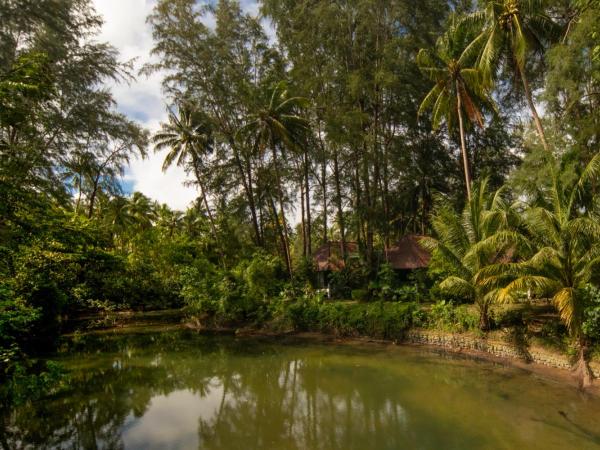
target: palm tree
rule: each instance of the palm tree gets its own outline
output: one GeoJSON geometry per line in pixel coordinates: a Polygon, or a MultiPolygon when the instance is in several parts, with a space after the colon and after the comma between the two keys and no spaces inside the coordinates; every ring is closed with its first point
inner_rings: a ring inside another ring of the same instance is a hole
{"type": "Polygon", "coordinates": [[[600,174],[600,152],[588,164],[575,182],[564,184],[558,175],[553,172],[552,186],[548,193],[548,200],[545,205],[532,208],[527,218],[529,234],[537,250],[529,260],[498,269],[512,275],[512,279],[499,294],[500,300],[511,300],[524,290],[531,289],[552,299],[562,320],[579,346],[579,368],[583,385],[591,383],[592,375],[587,362],[587,351],[586,340],[581,328],[586,301],[583,291],[600,267],[600,223],[588,213],[585,205],[580,201],[587,188],[600,174]]]}
{"type": "Polygon", "coordinates": [[[136,221],[131,213],[129,200],[125,197],[119,195],[107,200],[102,206],[101,211],[101,215],[110,230],[112,238],[119,236],[121,241],[120,244],[123,245],[124,241],[124,237],[131,228],[135,225],[136,221]]]}
{"type": "Polygon", "coordinates": [[[196,237],[200,234],[200,230],[204,229],[203,224],[204,217],[199,214],[196,207],[192,207],[187,210],[183,216],[182,221],[182,226],[188,236],[192,237],[196,237]]]}
{"type": "Polygon", "coordinates": [[[471,201],[471,180],[468,157],[465,140],[465,131],[464,116],[471,122],[483,127],[484,123],[483,109],[495,111],[493,103],[484,85],[481,70],[470,66],[474,63],[473,52],[469,50],[470,35],[466,26],[453,26],[443,36],[439,38],[434,51],[421,49],[417,56],[417,62],[421,71],[435,84],[423,100],[418,111],[419,115],[432,108],[432,126],[436,130],[445,119],[450,134],[458,121],[464,175],[468,201],[471,201]]]}
{"type": "Polygon", "coordinates": [[[241,134],[251,135],[261,159],[265,156],[267,149],[271,149],[279,208],[279,218],[276,211],[274,211],[276,223],[279,232],[288,271],[291,277],[292,267],[288,233],[288,226],[285,216],[283,186],[279,153],[283,153],[285,149],[292,150],[296,149],[308,130],[308,121],[299,115],[299,111],[306,105],[306,99],[299,97],[290,97],[285,82],[280,82],[267,90],[267,100],[263,105],[259,105],[253,113],[249,115],[244,126],[240,131],[241,134]]]}
{"type": "Polygon", "coordinates": [[[134,222],[143,230],[150,228],[157,219],[156,208],[156,204],[146,196],[140,192],[135,192],[129,200],[128,207],[129,215],[133,218],[134,222]]]}
{"type": "Polygon", "coordinates": [[[470,48],[481,48],[478,63],[487,81],[492,82],[502,62],[509,66],[521,80],[527,102],[532,114],[538,134],[545,150],[549,151],[544,129],[533,100],[531,88],[526,73],[526,67],[531,51],[544,49],[548,43],[559,34],[559,27],[546,13],[543,0],[484,0],[482,10],[467,16],[466,22],[480,26],[481,31],[470,48]]]}
{"type": "Polygon", "coordinates": [[[448,293],[468,299],[476,305],[480,314],[480,329],[487,330],[490,326],[489,312],[498,292],[498,288],[491,283],[489,277],[483,275],[488,267],[498,263],[513,253],[515,247],[521,240],[516,230],[522,225],[515,205],[507,203],[502,194],[502,188],[491,195],[487,189],[487,180],[483,180],[475,189],[474,195],[461,214],[448,207],[441,207],[432,217],[432,225],[437,238],[423,238],[420,244],[432,252],[434,264],[440,265],[446,274],[445,278],[440,284],[440,288],[448,293]]]}
{"type": "Polygon", "coordinates": [[[206,182],[202,172],[204,165],[204,158],[212,152],[214,143],[212,133],[212,127],[209,118],[201,113],[192,110],[186,107],[179,107],[179,116],[169,111],[168,123],[161,124],[161,130],[153,136],[156,151],[169,150],[165,158],[162,169],[165,171],[174,164],[181,167],[191,168],[195,176],[211,227],[213,238],[217,241],[218,237],[214,218],[208,202],[206,182]]]}
{"type": "Polygon", "coordinates": [[[166,229],[169,237],[173,237],[175,230],[179,229],[182,225],[183,213],[179,211],[175,211],[170,209],[166,204],[161,204],[156,210],[157,219],[157,223],[164,229],[166,229]]]}

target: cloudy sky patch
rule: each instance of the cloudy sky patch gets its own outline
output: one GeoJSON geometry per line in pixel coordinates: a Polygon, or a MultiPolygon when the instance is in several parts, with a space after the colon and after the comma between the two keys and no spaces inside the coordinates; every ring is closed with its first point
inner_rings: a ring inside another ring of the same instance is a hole
{"type": "MultiPolygon", "coordinates": [[[[102,15],[105,21],[99,39],[108,42],[118,49],[122,61],[134,60],[135,74],[145,64],[151,61],[150,55],[153,45],[151,29],[146,20],[157,0],[92,0],[97,12],[102,15]]],[[[128,190],[141,192],[153,199],[177,209],[185,209],[197,196],[196,189],[184,186],[184,182],[190,179],[180,167],[172,167],[165,173],[161,171],[164,152],[155,154],[153,149],[149,149],[148,159],[134,159],[127,169],[123,185],[128,190]]],[[[132,119],[137,121],[152,132],[158,129],[161,121],[166,120],[166,105],[161,86],[162,74],[158,73],[149,76],[139,75],[134,82],[110,85],[118,106],[118,110],[132,119]]],[[[258,3],[252,0],[244,0],[240,3],[246,11],[258,15],[258,3]]]]}

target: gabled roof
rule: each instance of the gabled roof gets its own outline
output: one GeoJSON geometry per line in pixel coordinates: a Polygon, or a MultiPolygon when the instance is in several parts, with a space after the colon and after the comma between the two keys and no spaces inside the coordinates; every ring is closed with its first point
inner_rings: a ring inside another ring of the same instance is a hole
{"type": "Polygon", "coordinates": [[[387,249],[385,256],[388,263],[395,269],[408,269],[410,270],[428,267],[431,257],[430,253],[419,244],[419,240],[424,236],[410,234],[404,236],[394,245],[387,249]]]}
{"type": "MultiPolygon", "coordinates": [[[[386,250],[385,255],[385,260],[395,269],[403,269],[410,270],[428,267],[431,257],[430,253],[419,244],[419,240],[424,236],[410,234],[403,237],[395,244],[386,250]]],[[[319,247],[314,253],[313,258],[316,264],[317,271],[339,271],[345,267],[345,263],[342,257],[341,246],[341,242],[337,241],[331,241],[319,247]]],[[[349,242],[345,243],[346,258],[358,255],[358,246],[356,242],[349,242]]]]}
{"type": "MultiPolygon", "coordinates": [[[[341,246],[341,241],[331,241],[320,247],[314,252],[313,257],[317,267],[317,271],[338,271],[344,268],[345,264],[342,257],[341,246]]],[[[358,246],[356,242],[346,242],[345,249],[346,257],[353,256],[358,253],[358,246]]]]}

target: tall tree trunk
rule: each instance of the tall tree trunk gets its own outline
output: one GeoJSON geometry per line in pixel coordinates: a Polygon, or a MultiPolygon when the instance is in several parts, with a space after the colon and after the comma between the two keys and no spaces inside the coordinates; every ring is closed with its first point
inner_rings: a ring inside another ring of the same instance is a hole
{"type": "Polygon", "coordinates": [[[579,378],[579,382],[580,388],[585,388],[591,386],[593,382],[594,376],[592,371],[589,365],[589,349],[586,340],[581,336],[578,343],[579,347],[579,356],[576,368],[576,371],[579,378]]]}
{"type": "Polygon", "coordinates": [[[337,147],[333,152],[334,173],[334,177],[336,193],[336,197],[335,199],[337,208],[338,216],[338,225],[340,229],[340,235],[341,239],[340,244],[341,255],[343,260],[347,259],[346,258],[346,244],[345,223],[344,219],[343,210],[340,175],[339,158],[337,147]]]}
{"type": "Polygon", "coordinates": [[[356,226],[356,235],[358,243],[359,248],[362,248],[362,243],[364,242],[363,233],[364,232],[363,223],[364,220],[362,210],[362,195],[360,181],[360,162],[359,152],[355,150],[355,156],[353,172],[354,178],[354,187],[355,191],[354,196],[354,210],[357,217],[356,226]]]}
{"type": "Polygon", "coordinates": [[[235,164],[238,169],[251,213],[251,217],[255,235],[255,241],[258,246],[263,246],[264,243],[261,237],[261,233],[258,221],[256,205],[254,197],[253,186],[251,180],[252,171],[248,160],[246,163],[246,169],[245,169],[241,159],[235,142],[233,138],[229,136],[229,142],[234,158],[235,164]]]}
{"type": "Polygon", "coordinates": [[[82,188],[81,184],[82,182],[82,178],[80,174],[78,184],[78,195],[75,208],[75,212],[78,213],[79,213],[80,206],[81,202],[82,194],[82,188]]]}
{"type": "Polygon", "coordinates": [[[248,186],[249,186],[247,195],[250,200],[249,205],[251,213],[251,217],[255,234],[255,241],[258,246],[264,246],[264,241],[263,236],[262,229],[259,225],[257,215],[257,210],[254,199],[254,192],[252,174],[251,162],[247,160],[247,168],[248,186]]]}
{"type": "MultiPolygon", "coordinates": [[[[122,146],[116,146],[113,150],[100,166],[97,173],[96,177],[94,178],[92,194],[90,198],[90,203],[88,213],[88,218],[91,218],[93,214],[94,204],[98,189],[99,185],[99,181],[103,171],[108,165],[114,156],[115,157],[124,147],[122,146]]],[[[81,184],[81,178],[80,181],[81,184]]]]}
{"type": "Polygon", "coordinates": [[[367,148],[366,143],[363,146],[363,161],[362,165],[365,206],[364,211],[365,235],[366,259],[369,270],[372,270],[374,266],[374,250],[373,243],[374,238],[373,225],[373,202],[371,190],[371,184],[369,166],[369,161],[367,153],[367,148]]]}
{"type": "Polygon", "coordinates": [[[274,145],[272,148],[273,162],[274,160],[276,178],[277,188],[277,192],[282,224],[283,232],[282,234],[283,238],[284,256],[285,254],[286,263],[289,275],[292,276],[292,265],[290,252],[289,245],[289,238],[287,228],[287,224],[285,216],[284,204],[283,195],[283,191],[279,167],[279,161],[277,155],[277,151],[274,145]]]}
{"type": "Polygon", "coordinates": [[[327,202],[327,193],[326,170],[326,162],[324,157],[321,166],[322,189],[323,203],[323,244],[328,244],[328,225],[327,202]]]}
{"type": "Polygon", "coordinates": [[[390,247],[390,218],[389,195],[389,162],[388,143],[386,142],[383,146],[383,177],[382,200],[385,224],[384,225],[384,242],[386,249],[390,247]]]}
{"type": "Polygon", "coordinates": [[[304,156],[304,176],[305,190],[306,212],[306,226],[307,248],[307,253],[309,257],[312,255],[312,231],[311,216],[310,193],[309,170],[309,164],[308,153],[305,149],[304,156]]]}
{"type": "Polygon", "coordinates": [[[199,161],[195,156],[192,162],[194,166],[194,172],[200,191],[201,196],[208,216],[212,234],[215,241],[218,245],[218,236],[214,219],[208,202],[207,195],[204,185],[203,180],[199,171],[199,161]]]}
{"type": "Polygon", "coordinates": [[[536,128],[540,139],[544,148],[547,152],[551,152],[547,142],[543,126],[534,103],[532,94],[527,77],[525,73],[524,68],[519,67],[519,71],[528,105],[531,111],[536,128]]]}
{"type": "Polygon", "coordinates": [[[100,174],[97,174],[97,175],[94,179],[93,185],[92,192],[90,196],[90,201],[88,209],[88,216],[87,214],[88,219],[92,217],[94,209],[96,196],[97,196],[100,174]]]}
{"type": "MultiPolygon", "coordinates": [[[[288,262],[286,250],[286,245],[285,236],[281,224],[277,210],[272,196],[268,192],[268,202],[271,209],[271,212],[274,218],[276,231],[279,237],[281,249],[281,253],[282,253],[287,266],[288,262]]],[[[289,273],[289,267],[288,270],[289,273]]]]}
{"type": "Polygon", "coordinates": [[[469,167],[468,156],[466,148],[464,127],[463,123],[462,112],[462,106],[459,85],[458,81],[456,82],[457,94],[457,110],[459,122],[459,128],[461,145],[461,149],[463,165],[463,168],[465,179],[468,203],[471,201],[471,180],[469,167]]]}
{"type": "Polygon", "coordinates": [[[320,147],[321,169],[321,180],[320,180],[322,192],[323,202],[323,245],[326,245],[328,242],[328,229],[327,198],[327,184],[326,175],[327,177],[326,168],[327,160],[326,156],[325,145],[323,139],[321,128],[321,119],[317,116],[318,131],[317,129],[319,143],[320,147]]]}
{"type": "Polygon", "coordinates": [[[301,229],[302,233],[303,253],[303,257],[306,258],[307,254],[307,246],[306,225],[305,216],[304,189],[304,185],[302,181],[300,184],[301,206],[301,229]]]}
{"type": "Polygon", "coordinates": [[[258,208],[259,218],[259,226],[260,236],[262,237],[262,241],[264,244],[264,232],[265,234],[264,227],[264,210],[263,208],[262,201],[258,208]]]}
{"type": "Polygon", "coordinates": [[[208,216],[212,234],[217,248],[218,253],[220,257],[220,262],[223,267],[226,267],[224,251],[219,242],[218,237],[215,221],[209,205],[206,190],[204,185],[201,179],[196,163],[194,163],[196,176],[200,190],[201,196],[208,216]]]}

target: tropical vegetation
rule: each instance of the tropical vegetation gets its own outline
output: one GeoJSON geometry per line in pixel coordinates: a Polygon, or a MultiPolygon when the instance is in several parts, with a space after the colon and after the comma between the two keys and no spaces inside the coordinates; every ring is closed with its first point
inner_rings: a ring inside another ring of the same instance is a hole
{"type": "Polygon", "coordinates": [[[551,300],[559,334],[577,353],[583,380],[592,378],[587,361],[600,341],[599,287],[600,237],[599,153],[600,129],[600,4],[597,0],[413,1],[350,0],[346,1],[261,0],[259,16],[246,12],[237,1],[158,0],[148,21],[154,37],[153,59],[138,75],[109,44],[97,41],[102,21],[88,0],[5,0],[0,6],[0,375],[12,384],[44,372],[47,381],[58,372],[35,361],[37,355],[52,348],[77,316],[105,311],[183,308],[198,326],[262,327],[398,338],[411,326],[486,332],[515,324],[500,316],[509,308],[533,308],[551,300]],[[191,175],[199,196],[184,212],[156,202],[122,181],[130,161],[154,153],[164,159],[163,171],[178,165],[191,175]],[[162,75],[167,118],[157,130],[149,130],[119,111],[109,86],[150,74],[162,75]],[[386,250],[407,233],[428,236],[420,242],[433,254],[428,272],[396,273],[386,262],[386,250]],[[343,266],[333,273],[319,274],[313,258],[318,248],[338,245],[343,266]]]}

